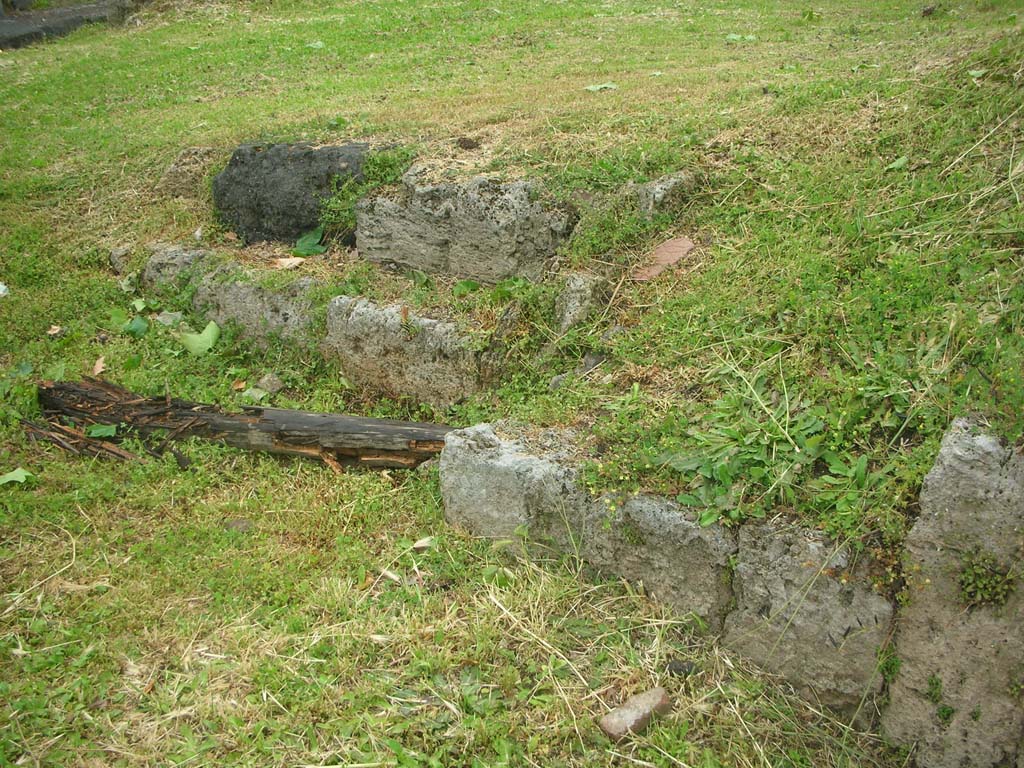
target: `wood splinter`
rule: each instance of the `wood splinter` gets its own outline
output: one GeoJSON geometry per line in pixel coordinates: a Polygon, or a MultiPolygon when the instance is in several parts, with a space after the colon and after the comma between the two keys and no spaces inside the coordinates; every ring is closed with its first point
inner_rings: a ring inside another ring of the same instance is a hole
{"type": "MultiPolygon", "coordinates": [[[[229,413],[214,405],[191,402],[169,397],[146,398],[112,383],[93,378],[75,382],[41,382],[38,391],[40,404],[49,422],[49,430],[32,425],[33,434],[67,448],[67,429],[58,420],[70,422],[76,427],[75,436],[84,438],[87,427],[93,424],[122,425],[140,436],[163,433],[159,450],[169,441],[195,437],[217,441],[246,450],[316,458],[338,471],[344,465],[378,467],[411,468],[438,454],[451,427],[436,424],[378,419],[265,407],[245,407],[242,413],[229,413]],[[50,439],[49,431],[62,440],[50,439]]],[[[105,441],[89,440],[111,446],[105,453],[122,458],[133,458],[131,454],[105,441]]]]}

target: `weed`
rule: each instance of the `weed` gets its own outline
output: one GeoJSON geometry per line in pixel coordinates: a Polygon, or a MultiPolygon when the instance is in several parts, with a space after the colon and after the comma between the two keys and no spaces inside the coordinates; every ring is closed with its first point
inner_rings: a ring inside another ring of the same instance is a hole
{"type": "Polygon", "coordinates": [[[948,705],[940,705],[936,710],[936,715],[941,723],[945,726],[949,725],[955,713],[955,709],[948,705]]]}
{"type": "Polygon", "coordinates": [[[333,195],[322,202],[320,220],[327,234],[339,238],[353,234],[356,226],[355,205],[358,200],[379,188],[397,184],[416,157],[417,151],[414,147],[393,147],[369,153],[365,158],[360,178],[347,178],[339,184],[337,178],[333,185],[333,195]]]}
{"type": "Polygon", "coordinates": [[[963,558],[960,571],[957,577],[960,588],[960,598],[967,607],[985,606],[1001,606],[1005,603],[1015,588],[1015,575],[1011,567],[1000,564],[993,554],[981,551],[976,551],[963,558]]]}
{"type": "Polygon", "coordinates": [[[895,649],[893,645],[888,645],[878,651],[878,669],[884,681],[888,684],[893,683],[898,675],[901,665],[901,661],[896,654],[895,649]]]}
{"type": "Polygon", "coordinates": [[[943,688],[943,684],[940,678],[936,675],[930,675],[927,681],[927,690],[926,695],[929,700],[938,705],[942,700],[943,688]]]}

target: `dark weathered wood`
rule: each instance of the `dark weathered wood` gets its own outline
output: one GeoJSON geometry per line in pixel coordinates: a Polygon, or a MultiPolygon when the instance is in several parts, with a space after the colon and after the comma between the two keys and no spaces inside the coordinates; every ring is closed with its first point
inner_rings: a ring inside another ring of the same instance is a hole
{"type": "Polygon", "coordinates": [[[229,413],[216,406],[191,402],[170,397],[146,398],[109,382],[91,378],[76,382],[43,382],[39,387],[39,402],[48,418],[61,417],[83,427],[89,424],[121,424],[142,435],[165,432],[163,443],[192,436],[219,441],[243,449],[287,455],[298,455],[321,459],[333,466],[337,463],[384,467],[413,467],[440,452],[449,427],[434,424],[377,419],[274,408],[248,407],[241,413],[229,413]]]}

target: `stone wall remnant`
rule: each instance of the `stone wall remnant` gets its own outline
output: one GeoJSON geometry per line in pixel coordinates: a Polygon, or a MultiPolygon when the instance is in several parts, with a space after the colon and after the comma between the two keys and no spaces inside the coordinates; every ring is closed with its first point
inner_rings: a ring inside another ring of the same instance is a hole
{"type": "Polygon", "coordinates": [[[890,687],[890,704],[882,718],[883,733],[898,744],[915,745],[918,764],[932,768],[993,768],[997,766],[1024,766],[1024,583],[1024,455],[962,418],[948,430],[933,468],[925,479],[920,498],[920,515],[907,537],[904,565],[908,584],[896,634],[895,657],[899,669],[890,687]]]}
{"type": "Polygon", "coordinates": [[[473,340],[461,332],[452,323],[418,316],[399,305],[381,307],[366,299],[339,295],[329,302],[327,313],[327,335],[320,347],[327,358],[341,362],[342,372],[351,382],[395,397],[408,396],[444,408],[467,397],[479,390],[479,355],[473,348],[473,340]]]}
{"type": "Polygon", "coordinates": [[[574,210],[566,206],[546,204],[535,186],[528,181],[500,182],[482,176],[463,182],[430,183],[425,180],[423,166],[413,166],[403,177],[400,191],[381,190],[365,197],[356,204],[356,240],[359,254],[369,261],[492,284],[513,276],[539,281],[551,265],[558,249],[570,236],[578,218],[574,210]]]}

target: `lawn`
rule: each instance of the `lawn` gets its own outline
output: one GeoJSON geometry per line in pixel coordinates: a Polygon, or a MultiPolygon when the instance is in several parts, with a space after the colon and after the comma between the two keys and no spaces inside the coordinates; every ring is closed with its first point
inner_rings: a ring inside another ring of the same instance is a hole
{"type": "Polygon", "coordinates": [[[134,465],[76,458],[26,440],[19,418],[35,418],[34,380],[88,375],[102,357],[107,377],[136,390],[241,406],[239,383],[274,370],[289,385],[275,405],[466,423],[500,418],[585,428],[593,436],[586,476],[594,490],[676,494],[712,525],[783,513],[886,554],[899,546],[945,425],[956,415],[974,412],[1015,441],[1024,427],[1024,288],[1022,284],[1024,43],[1015,2],[968,2],[922,11],[923,3],[593,2],[294,2],[154,2],[123,28],[90,27],[58,41],[0,54],[0,283],[0,475],[21,466],[35,477],[0,487],[0,765],[474,765],[899,766],[905,757],[821,712],[719,650],[688,617],[669,614],[626,585],[601,579],[572,559],[531,564],[515,543],[477,542],[444,525],[435,471],[346,473],[189,442],[190,471],[154,458],[134,465]],[[192,357],[157,324],[140,339],[119,331],[134,299],[106,264],[111,247],[160,240],[189,240],[196,229],[225,256],[246,257],[215,217],[210,199],[168,198],[157,189],[165,169],[186,146],[231,147],[247,140],[398,142],[437,167],[533,179],[581,208],[581,224],[562,265],[622,271],[670,235],[690,235],[700,247],[682,268],[645,284],[621,283],[608,312],[563,337],[553,329],[551,288],[527,286],[459,302],[448,283],[389,276],[327,258],[303,267],[347,289],[482,318],[517,305],[528,326],[514,351],[515,369],[493,390],[445,411],[351,389],[339,370],[280,344],[261,352],[227,330],[211,355],[192,357]],[[643,736],[612,746],[593,721],[624,696],[657,684],[668,686],[677,709],[643,736]],[[698,173],[701,189],[682,206],[645,221],[625,205],[625,185],[686,167],[698,173]],[[598,371],[551,392],[547,382],[594,349],[609,357],[598,371]],[[461,136],[480,140],[480,150],[458,151],[461,136]]]}

